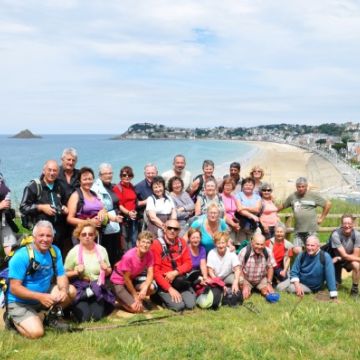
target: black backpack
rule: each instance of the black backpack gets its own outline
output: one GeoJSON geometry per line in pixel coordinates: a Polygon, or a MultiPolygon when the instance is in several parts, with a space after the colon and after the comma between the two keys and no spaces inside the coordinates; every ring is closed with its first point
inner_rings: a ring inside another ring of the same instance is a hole
{"type": "MultiPolygon", "coordinates": [[[[250,243],[246,247],[246,252],[244,258],[244,264],[243,266],[245,267],[250,256],[252,248],[250,243]]],[[[263,253],[267,262],[267,259],[268,261],[269,255],[267,250],[264,246],[263,251],[263,253]]]]}

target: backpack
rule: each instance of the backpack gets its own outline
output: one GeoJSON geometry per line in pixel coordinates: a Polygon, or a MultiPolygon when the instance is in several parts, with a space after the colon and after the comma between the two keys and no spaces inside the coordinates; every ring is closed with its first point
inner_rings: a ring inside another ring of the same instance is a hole
{"type": "MultiPolygon", "coordinates": [[[[21,213],[21,222],[23,227],[30,230],[32,229],[35,223],[35,217],[29,214],[25,214],[21,213]]],[[[39,202],[41,197],[42,189],[41,180],[38,178],[34,178],[36,179],[31,180],[27,186],[28,187],[29,187],[33,184],[35,184],[36,188],[36,202],[39,202]]]]}
{"type": "MultiPolygon", "coordinates": [[[[331,245],[331,241],[332,235],[336,232],[341,232],[341,229],[335,229],[330,235],[330,236],[327,243],[321,246],[320,249],[325,252],[329,253],[329,254],[332,258],[338,256],[337,253],[337,249],[332,247],[331,245]]],[[[351,235],[351,240],[354,244],[356,240],[356,239],[354,230],[352,230],[351,235]]],[[[339,236],[341,235],[340,233],[339,236]]]]}
{"type": "Polygon", "coordinates": [[[204,179],[202,174],[198,175],[193,179],[193,183],[194,182],[197,180],[199,180],[199,185],[197,189],[194,193],[191,198],[192,198],[193,202],[196,203],[197,197],[201,192],[202,192],[204,183],[204,179]]]}
{"type": "MultiPolygon", "coordinates": [[[[8,276],[9,270],[8,265],[11,258],[13,257],[17,250],[23,247],[26,247],[29,259],[29,264],[27,268],[26,274],[27,276],[32,275],[37,271],[39,267],[39,263],[35,259],[34,250],[32,245],[33,241],[33,236],[26,236],[21,240],[20,245],[15,245],[11,250],[9,254],[1,261],[0,266],[0,290],[1,294],[0,299],[0,307],[2,307],[6,304],[5,297],[6,292],[8,288],[9,282],[8,276]]],[[[51,256],[53,270],[54,274],[53,277],[53,281],[55,281],[57,274],[57,270],[56,265],[57,255],[55,250],[53,246],[49,247],[49,252],[51,256]]]]}
{"type": "Polygon", "coordinates": [[[223,302],[223,289],[217,286],[216,287],[206,286],[205,290],[198,296],[196,300],[196,304],[202,309],[211,309],[216,310],[221,307],[221,306],[223,302]]]}

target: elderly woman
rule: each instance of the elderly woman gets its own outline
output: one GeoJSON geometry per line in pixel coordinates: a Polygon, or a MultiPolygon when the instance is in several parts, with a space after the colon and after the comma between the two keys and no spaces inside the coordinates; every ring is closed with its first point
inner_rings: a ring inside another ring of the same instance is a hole
{"type": "Polygon", "coordinates": [[[101,244],[106,248],[109,258],[111,266],[113,266],[120,256],[120,227],[119,223],[123,220],[119,213],[118,204],[119,200],[113,189],[112,179],[113,177],[112,165],[103,162],[99,167],[99,178],[94,183],[91,190],[94,191],[102,202],[109,218],[109,221],[105,228],[102,229],[101,244]]]}
{"type": "Polygon", "coordinates": [[[201,233],[201,244],[205,249],[207,253],[214,248],[214,241],[213,237],[216,232],[221,231],[223,232],[229,230],[224,219],[220,217],[220,209],[216,203],[211,203],[207,209],[206,215],[200,217],[194,221],[191,225],[192,228],[199,229],[201,233]]]}
{"type": "Polygon", "coordinates": [[[251,169],[250,174],[249,176],[254,179],[255,184],[254,185],[254,193],[259,194],[261,185],[262,185],[262,181],[261,181],[264,176],[264,171],[260,166],[256,165],[251,169]]]}
{"type": "Polygon", "coordinates": [[[215,178],[210,178],[205,181],[204,189],[203,193],[198,196],[195,206],[195,215],[197,216],[205,214],[210,203],[214,203],[218,205],[220,212],[220,217],[223,217],[225,212],[222,198],[217,192],[217,184],[215,178]]]}
{"type": "Polygon", "coordinates": [[[209,178],[214,178],[214,162],[211,160],[204,160],[202,166],[203,174],[197,175],[194,179],[189,192],[194,202],[196,202],[197,198],[198,195],[202,193],[206,180],[211,179],[209,178]]]}
{"type": "Polygon", "coordinates": [[[288,273],[290,266],[291,257],[293,256],[293,244],[285,239],[286,232],[286,228],[283,224],[279,223],[275,227],[275,236],[272,238],[266,241],[265,246],[271,250],[276,263],[276,267],[274,269],[274,273],[273,280],[275,283],[285,281],[288,277],[288,273]]]}
{"type": "Polygon", "coordinates": [[[187,234],[188,238],[188,245],[190,252],[192,263],[192,270],[200,270],[203,282],[205,282],[208,278],[208,273],[206,263],[206,252],[205,248],[201,244],[201,234],[200,229],[190,228],[187,234]]]}
{"type": "Polygon", "coordinates": [[[193,215],[195,206],[190,196],[184,189],[184,181],[179,177],[175,176],[170,178],[168,183],[168,187],[170,192],[170,195],[175,205],[176,209],[177,219],[179,222],[182,231],[178,235],[182,237],[186,231],[186,225],[188,221],[193,215]]]}
{"type": "Polygon", "coordinates": [[[230,286],[232,293],[239,293],[240,267],[240,263],[238,258],[235,252],[231,252],[227,247],[230,237],[227,232],[216,232],[214,235],[215,248],[210,251],[208,255],[207,264],[209,276],[211,278],[217,277],[222,279],[226,285],[230,286]]]}
{"type": "Polygon", "coordinates": [[[91,190],[94,183],[94,173],[92,169],[88,167],[84,167],[79,170],[79,175],[80,187],[75,190],[70,197],[67,204],[68,210],[67,220],[71,225],[76,226],[86,221],[84,220],[90,219],[90,221],[96,228],[100,229],[102,225],[106,224],[108,219],[106,210],[103,204],[95,192],[91,190]]]}
{"type": "Polygon", "coordinates": [[[113,190],[117,195],[119,199],[119,206],[121,211],[124,216],[124,220],[122,230],[122,235],[125,241],[126,249],[129,249],[135,246],[138,232],[137,201],[137,196],[134,187],[131,182],[134,176],[133,169],[129,166],[123,166],[120,171],[120,182],[114,186],[113,190]]]}
{"type": "Polygon", "coordinates": [[[271,239],[274,235],[275,226],[280,220],[278,216],[278,209],[273,200],[272,193],[272,189],[271,185],[265,182],[260,186],[261,206],[260,215],[259,217],[263,233],[266,239],[271,239]]]}
{"type": "Polygon", "coordinates": [[[105,248],[95,242],[97,235],[97,228],[91,220],[85,220],[78,224],[74,231],[74,236],[79,240],[79,244],[70,250],[65,260],[64,266],[68,277],[77,290],[77,294],[72,306],[73,313],[79,322],[94,320],[99,320],[109,313],[113,307],[115,299],[113,295],[105,286],[105,278],[111,274],[111,269],[107,253],[105,248]]]}
{"type": "Polygon", "coordinates": [[[139,313],[144,311],[144,307],[143,300],[148,296],[154,293],[157,287],[153,280],[153,255],[150,249],[153,239],[153,234],[147,231],[145,231],[140,233],[136,242],[136,247],[127,251],[119,262],[115,266],[110,279],[113,285],[116,296],[120,304],[128,311],[134,313],[139,313]],[[142,275],[145,271],[146,275],[142,275]]]}
{"type": "Polygon", "coordinates": [[[146,209],[146,217],[147,229],[154,234],[155,237],[161,237],[165,228],[165,224],[168,219],[177,219],[175,204],[174,203],[170,196],[167,195],[165,191],[165,183],[164,179],[160,176],[155,176],[151,185],[153,193],[147,200],[146,209]]]}

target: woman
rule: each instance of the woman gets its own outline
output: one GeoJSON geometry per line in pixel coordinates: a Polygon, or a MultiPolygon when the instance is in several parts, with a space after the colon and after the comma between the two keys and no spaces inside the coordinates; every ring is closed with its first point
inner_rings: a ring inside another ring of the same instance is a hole
{"type": "Polygon", "coordinates": [[[179,235],[181,238],[187,230],[186,226],[188,221],[193,215],[195,206],[190,196],[184,189],[184,181],[179,177],[175,176],[170,178],[168,183],[168,187],[170,192],[170,195],[175,205],[177,217],[181,228],[179,235]]]}
{"type": "Polygon", "coordinates": [[[190,195],[196,204],[197,196],[202,193],[206,180],[211,179],[209,178],[214,178],[214,162],[211,160],[204,160],[202,166],[203,174],[198,175],[195,177],[193,182],[190,188],[190,195]]]}
{"type": "Polygon", "coordinates": [[[288,278],[288,273],[290,266],[291,258],[293,255],[293,244],[285,239],[286,231],[286,227],[280,223],[275,226],[275,237],[266,241],[266,247],[271,250],[276,263],[276,268],[275,266],[274,271],[273,282],[282,282],[288,278]]]}
{"type": "Polygon", "coordinates": [[[232,240],[234,245],[236,246],[240,245],[240,239],[238,239],[238,236],[240,228],[239,220],[235,216],[236,212],[239,212],[242,208],[240,201],[232,194],[236,186],[235,182],[232,177],[228,177],[224,179],[220,188],[221,195],[224,206],[225,212],[225,220],[230,229],[230,236],[232,240]]]}
{"type": "Polygon", "coordinates": [[[101,244],[106,248],[109,258],[112,267],[120,257],[120,227],[119,223],[123,220],[119,213],[118,205],[119,199],[113,190],[112,180],[113,176],[112,165],[103,162],[99,167],[99,178],[94,183],[91,189],[93,191],[97,194],[107,212],[109,219],[109,221],[105,228],[102,229],[101,244]]]}
{"type": "Polygon", "coordinates": [[[214,235],[214,240],[216,248],[211,250],[208,255],[207,264],[209,276],[212,279],[217,277],[224,281],[225,285],[224,291],[225,289],[226,291],[227,285],[231,287],[231,291],[234,295],[239,293],[240,267],[240,263],[238,258],[235,252],[231,252],[227,247],[230,237],[227,232],[216,232],[214,235]]]}
{"type": "Polygon", "coordinates": [[[153,233],[155,237],[162,237],[165,229],[165,224],[168,219],[177,219],[176,213],[176,209],[173,201],[170,196],[165,193],[165,183],[164,179],[160,176],[155,176],[151,185],[153,193],[147,200],[146,209],[146,221],[148,230],[153,233]]]}
{"type": "Polygon", "coordinates": [[[264,170],[259,166],[257,165],[252,168],[249,176],[254,179],[255,183],[254,188],[254,193],[259,194],[261,185],[262,185],[262,181],[261,181],[264,176],[264,170]]]}
{"type": "Polygon", "coordinates": [[[115,297],[105,286],[105,278],[111,274],[111,269],[107,253],[105,248],[95,242],[97,235],[97,229],[92,220],[84,220],[78,224],[74,231],[74,237],[79,240],[79,244],[72,248],[66,257],[64,265],[67,276],[75,287],[77,291],[76,297],[72,305],[72,310],[77,320],[81,322],[93,320],[98,321],[109,313],[113,308],[115,297]]]}
{"type": "Polygon", "coordinates": [[[204,187],[204,192],[198,196],[195,206],[195,215],[197,216],[205,214],[210,203],[214,203],[218,205],[220,212],[220,217],[224,217],[224,213],[225,213],[223,201],[221,197],[217,192],[217,184],[215,178],[211,178],[207,180],[206,179],[204,187]]]}
{"type": "Polygon", "coordinates": [[[84,220],[90,219],[90,221],[96,228],[100,229],[102,225],[106,225],[108,219],[106,211],[101,201],[97,196],[96,193],[91,190],[94,182],[94,173],[92,169],[88,167],[84,167],[79,170],[79,175],[80,187],[75,190],[70,197],[67,204],[68,210],[67,220],[71,225],[76,226],[86,221],[84,220]]]}
{"type": "Polygon", "coordinates": [[[214,247],[214,241],[213,237],[216,232],[221,231],[223,232],[229,230],[224,219],[220,217],[220,210],[217,204],[212,203],[208,206],[206,215],[200,217],[194,221],[191,225],[192,228],[199,229],[201,236],[201,244],[205,249],[207,254],[214,247]]]}
{"type": "Polygon", "coordinates": [[[190,252],[192,263],[192,270],[200,270],[202,278],[202,282],[205,283],[208,278],[208,274],[206,262],[206,251],[204,247],[200,245],[201,241],[201,234],[200,229],[190,228],[187,235],[188,237],[188,245],[190,252]]]}
{"type": "Polygon", "coordinates": [[[121,305],[128,311],[132,313],[139,313],[144,311],[144,307],[143,300],[155,292],[157,287],[153,280],[153,256],[150,249],[153,239],[153,234],[147,231],[145,231],[140,233],[136,243],[136,247],[127,251],[119,262],[115,266],[110,279],[113,285],[116,296],[121,305]],[[139,276],[145,272],[146,272],[146,276],[139,276]]]}
{"type": "Polygon", "coordinates": [[[272,196],[272,187],[267,183],[263,183],[260,188],[261,204],[260,216],[259,218],[263,233],[266,239],[270,239],[274,236],[274,232],[275,226],[280,220],[278,216],[278,207],[274,204],[272,196]]]}
{"type": "Polygon", "coordinates": [[[132,168],[129,166],[124,166],[120,171],[120,182],[114,186],[113,190],[117,195],[119,199],[119,206],[121,211],[124,216],[122,231],[122,235],[125,242],[125,248],[129,249],[135,246],[138,232],[137,205],[137,197],[134,186],[131,183],[132,178],[133,180],[134,174],[132,168]]]}

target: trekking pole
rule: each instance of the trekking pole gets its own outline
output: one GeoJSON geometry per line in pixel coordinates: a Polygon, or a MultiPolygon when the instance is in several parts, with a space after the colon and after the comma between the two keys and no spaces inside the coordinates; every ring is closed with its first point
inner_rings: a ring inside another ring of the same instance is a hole
{"type": "Polygon", "coordinates": [[[256,315],[260,315],[261,312],[260,311],[254,304],[253,302],[243,302],[243,304],[242,304],[245,308],[251,312],[255,313],[256,315]]]}
{"type": "Polygon", "coordinates": [[[291,311],[289,316],[291,317],[292,315],[300,304],[302,302],[303,298],[304,297],[300,297],[300,298],[295,304],[292,310],[291,311]]]}

